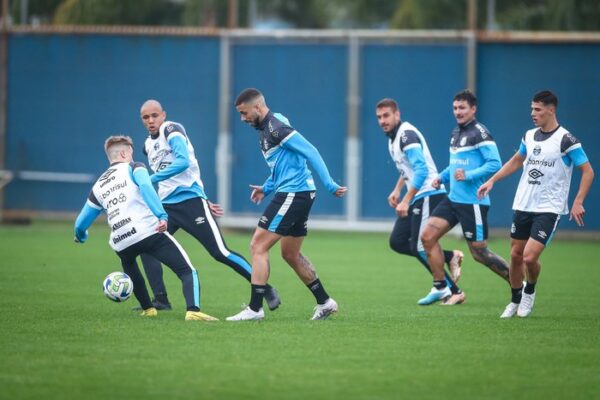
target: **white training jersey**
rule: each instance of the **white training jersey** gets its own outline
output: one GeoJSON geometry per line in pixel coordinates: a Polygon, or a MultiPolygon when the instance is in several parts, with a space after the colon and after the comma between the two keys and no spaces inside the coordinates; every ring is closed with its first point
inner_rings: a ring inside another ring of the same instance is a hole
{"type": "Polygon", "coordinates": [[[562,127],[551,133],[544,133],[538,128],[528,130],[523,137],[520,151],[525,157],[523,164],[523,170],[513,204],[513,210],[542,213],[568,214],[568,197],[573,167],[573,163],[567,155],[577,149],[581,149],[581,145],[575,137],[562,127]]]}
{"type": "Polygon", "coordinates": [[[186,141],[189,163],[189,167],[182,172],[158,183],[158,195],[162,201],[179,187],[190,187],[196,182],[203,190],[204,188],[200,175],[200,169],[194,152],[194,148],[187,136],[184,128],[181,124],[170,121],[166,121],[162,123],[156,136],[149,135],[145,142],[145,154],[147,155],[149,165],[153,172],[157,173],[168,166],[174,161],[175,157],[168,141],[171,137],[180,136],[186,141]]]}
{"type": "Polygon", "coordinates": [[[422,194],[440,189],[445,190],[442,184],[439,189],[435,189],[432,185],[432,181],[438,176],[438,171],[427,144],[424,137],[416,127],[407,122],[402,122],[394,138],[389,140],[388,145],[390,154],[401,176],[404,176],[409,184],[413,179],[414,171],[405,152],[412,148],[421,148],[424,156],[428,172],[427,176],[421,187],[415,196],[415,199],[420,197],[422,194]]]}
{"type": "Polygon", "coordinates": [[[143,163],[134,163],[120,162],[112,165],[99,177],[92,189],[88,198],[90,205],[96,208],[101,208],[106,211],[108,224],[111,229],[109,244],[115,251],[120,251],[155,233],[158,219],[147,206],[137,185],[133,179],[133,169],[146,167],[143,163]]]}

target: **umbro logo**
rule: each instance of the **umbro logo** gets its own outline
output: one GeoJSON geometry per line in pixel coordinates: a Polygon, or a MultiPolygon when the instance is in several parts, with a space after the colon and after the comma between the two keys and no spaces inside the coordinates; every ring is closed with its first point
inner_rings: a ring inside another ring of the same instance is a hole
{"type": "Polygon", "coordinates": [[[546,232],[542,231],[538,231],[538,236],[543,239],[546,239],[547,237],[547,236],[546,232]]]}
{"type": "Polygon", "coordinates": [[[316,197],[316,192],[311,192],[310,194],[310,198],[313,199],[316,197]]]}
{"type": "Polygon", "coordinates": [[[263,216],[265,215],[261,216],[260,221],[260,223],[265,224],[267,223],[269,219],[265,216],[263,216]]]}
{"type": "Polygon", "coordinates": [[[465,231],[464,234],[465,238],[469,239],[473,238],[473,233],[468,231],[465,231]]]}
{"type": "Polygon", "coordinates": [[[529,171],[528,174],[531,178],[535,180],[540,178],[545,175],[540,171],[536,169],[533,169],[529,171]]]}
{"type": "Polygon", "coordinates": [[[413,214],[415,215],[419,215],[421,213],[421,209],[417,208],[414,208],[413,210],[413,214]]]}
{"type": "Polygon", "coordinates": [[[513,233],[513,235],[516,231],[516,227],[514,223],[512,223],[511,226],[511,233],[513,233]]]}
{"type": "Polygon", "coordinates": [[[195,221],[197,225],[202,224],[205,222],[205,217],[200,216],[195,219],[195,221]]]}

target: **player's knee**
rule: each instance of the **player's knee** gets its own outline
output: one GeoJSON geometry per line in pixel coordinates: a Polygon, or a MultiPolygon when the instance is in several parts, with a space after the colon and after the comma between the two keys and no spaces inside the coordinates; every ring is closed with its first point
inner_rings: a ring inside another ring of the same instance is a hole
{"type": "Polygon", "coordinates": [[[282,249],[281,254],[282,258],[289,264],[295,264],[299,257],[299,252],[286,249],[282,249]]]}
{"type": "Polygon", "coordinates": [[[250,244],[250,252],[253,258],[259,256],[263,255],[268,252],[268,249],[261,243],[253,239],[250,244]]]}
{"type": "Polygon", "coordinates": [[[528,253],[524,253],[523,256],[523,262],[527,265],[533,265],[537,264],[538,260],[538,256],[536,254],[528,253]]]}
{"type": "Polygon", "coordinates": [[[422,233],[420,238],[422,243],[425,248],[426,249],[430,249],[436,244],[437,240],[437,238],[435,234],[432,230],[427,229],[422,233]]]}
{"type": "Polygon", "coordinates": [[[399,239],[394,237],[390,237],[389,241],[389,245],[391,249],[399,253],[405,254],[409,254],[410,252],[410,247],[407,241],[399,239]]]}

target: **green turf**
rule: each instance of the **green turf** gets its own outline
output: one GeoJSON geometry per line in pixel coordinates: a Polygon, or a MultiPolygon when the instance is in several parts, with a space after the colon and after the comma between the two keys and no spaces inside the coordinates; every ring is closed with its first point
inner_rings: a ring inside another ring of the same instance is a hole
{"type": "MultiPolygon", "coordinates": [[[[28,227],[0,226],[0,399],[214,399],[464,399],[497,398],[508,399],[597,398],[600,391],[600,294],[600,264],[595,257],[599,243],[554,242],[542,259],[543,267],[534,313],[527,319],[499,320],[499,315],[509,300],[509,288],[496,276],[467,257],[460,282],[467,295],[466,305],[418,307],[414,302],[429,290],[430,278],[415,260],[394,254],[388,247],[386,234],[311,233],[304,246],[305,254],[313,261],[327,290],[340,304],[340,313],[328,321],[308,322],[315,300],[279,257],[277,248],[273,250],[271,283],[279,289],[283,302],[281,309],[267,313],[264,323],[184,322],[184,304],[177,278],[169,271],[165,271],[174,311],[160,313],[157,319],[146,320],[130,310],[136,299],[120,304],[108,301],[100,291],[104,275],[120,269],[118,259],[107,245],[107,229],[99,223],[93,226],[88,244],[73,244],[71,224],[37,223],[28,227]]],[[[177,235],[198,268],[201,280],[203,310],[222,319],[237,312],[249,296],[248,284],[230,270],[210,259],[199,245],[182,233],[177,235]]],[[[229,246],[247,256],[250,233],[226,233],[229,246]]],[[[507,240],[493,240],[490,247],[505,257],[509,251],[507,240]]],[[[466,250],[463,242],[448,240],[445,244],[466,250]]]]}

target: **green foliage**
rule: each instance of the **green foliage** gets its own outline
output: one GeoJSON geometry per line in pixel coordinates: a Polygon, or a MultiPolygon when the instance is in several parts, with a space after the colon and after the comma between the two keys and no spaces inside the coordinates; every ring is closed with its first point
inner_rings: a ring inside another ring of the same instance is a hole
{"type": "MultiPolygon", "coordinates": [[[[109,398],[156,399],[440,399],[440,387],[454,399],[595,399],[600,389],[600,344],[598,340],[600,299],[596,292],[600,274],[596,243],[565,242],[555,239],[542,258],[543,267],[534,312],[528,319],[499,320],[498,316],[511,296],[506,284],[467,256],[460,284],[467,294],[466,304],[449,308],[441,306],[418,307],[414,302],[428,291],[432,279],[416,260],[393,253],[388,247],[386,234],[311,232],[305,243],[304,253],[314,262],[324,285],[340,304],[340,314],[326,321],[308,322],[315,300],[273,248],[271,281],[280,291],[283,306],[260,323],[184,322],[184,306],[178,280],[172,272],[164,270],[174,310],[148,320],[131,311],[136,299],[113,304],[102,295],[101,281],[110,272],[119,270],[118,259],[106,244],[108,229],[100,222],[91,227],[89,243],[82,245],[72,243],[72,224],[38,223],[30,226],[14,227],[0,226],[0,293],[0,341],[0,385],[5,399],[105,399],[109,398]]],[[[176,234],[198,270],[202,285],[203,310],[220,318],[236,313],[249,296],[248,283],[214,260],[187,233],[176,234]]],[[[246,256],[251,232],[225,233],[228,245],[246,256]]],[[[491,240],[490,247],[507,258],[509,240],[491,240]]],[[[447,247],[465,249],[464,241],[447,240],[447,247]]]]}
{"type": "Polygon", "coordinates": [[[53,24],[104,25],[176,25],[179,21],[180,6],[167,0],[64,0],[57,9],[54,15],[53,24]]]}

